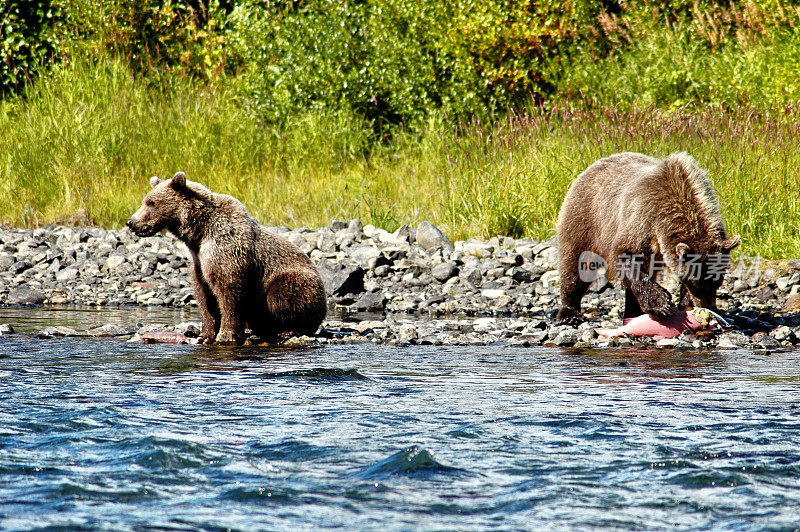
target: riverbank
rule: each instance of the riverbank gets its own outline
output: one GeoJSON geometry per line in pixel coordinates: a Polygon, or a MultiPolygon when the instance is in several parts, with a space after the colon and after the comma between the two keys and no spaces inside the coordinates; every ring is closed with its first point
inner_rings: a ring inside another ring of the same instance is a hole
{"type": "MultiPolygon", "coordinates": [[[[554,314],[558,304],[557,244],[555,239],[539,241],[501,237],[451,242],[438,228],[424,221],[418,228],[403,227],[392,233],[354,220],[315,230],[272,228],[308,253],[325,281],[331,311],[318,336],[288,339],[286,345],[311,345],[350,342],[372,342],[377,344],[480,345],[503,343],[519,346],[588,347],[650,345],[661,347],[705,349],[747,347],[767,349],[789,348],[800,344],[800,260],[789,260],[767,268],[757,260],[735,259],[719,294],[719,306],[736,320],[733,330],[683,334],[673,339],[599,337],[595,329],[621,326],[623,297],[619,288],[600,276],[582,302],[589,320],[578,327],[554,325],[554,314]]],[[[172,237],[163,235],[139,239],[127,231],[53,226],[36,229],[0,229],[0,301],[4,305],[74,305],[101,308],[136,306],[192,308],[196,306],[190,280],[188,251],[172,237]]],[[[199,320],[168,327],[150,324],[112,325],[84,331],[55,326],[39,332],[37,336],[118,336],[124,340],[138,333],[173,331],[192,337],[196,335],[199,320]]]]}

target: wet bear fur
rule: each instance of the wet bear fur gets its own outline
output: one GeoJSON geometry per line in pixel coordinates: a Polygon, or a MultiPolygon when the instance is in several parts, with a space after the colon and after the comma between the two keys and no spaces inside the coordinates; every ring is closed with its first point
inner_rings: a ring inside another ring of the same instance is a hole
{"type": "Polygon", "coordinates": [[[589,286],[579,275],[579,261],[583,251],[590,251],[605,259],[610,279],[619,278],[626,293],[625,318],[647,313],[656,318],[673,314],[677,309],[668,291],[655,282],[655,271],[649,271],[650,263],[664,266],[681,281],[680,305],[716,308],[716,293],[723,280],[720,271],[728,267],[731,250],[740,244],[740,236],[728,237],[715,194],[705,172],[698,167],[692,157],[684,153],[675,153],[662,160],[637,153],[620,153],[596,161],[574,180],[561,207],[558,223],[559,264],[561,287],[561,304],[557,317],[558,323],[576,323],[582,321],[580,303],[589,286]],[[640,257],[641,267],[637,275],[630,261],[640,257]],[[615,270],[617,266],[624,268],[624,276],[615,270]]]}
{"type": "Polygon", "coordinates": [[[215,193],[202,185],[188,180],[183,172],[178,172],[171,179],[162,181],[157,176],[150,179],[151,190],[144,198],[140,208],[126,223],[137,236],[151,236],[163,230],[169,231],[188,247],[193,261],[193,284],[202,319],[201,343],[241,344],[245,337],[245,327],[249,326],[256,335],[267,339],[286,334],[314,334],[324,318],[327,308],[323,283],[307,255],[285,239],[269,231],[250,217],[244,205],[232,196],[215,193]]]}

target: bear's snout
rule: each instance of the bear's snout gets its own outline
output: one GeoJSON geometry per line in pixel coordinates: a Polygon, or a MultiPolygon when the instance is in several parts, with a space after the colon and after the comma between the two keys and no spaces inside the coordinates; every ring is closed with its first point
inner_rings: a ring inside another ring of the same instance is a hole
{"type": "Polygon", "coordinates": [[[126,226],[136,235],[140,237],[144,237],[151,236],[157,232],[157,231],[152,224],[144,223],[143,224],[141,220],[137,220],[135,214],[126,221],[126,226]]]}

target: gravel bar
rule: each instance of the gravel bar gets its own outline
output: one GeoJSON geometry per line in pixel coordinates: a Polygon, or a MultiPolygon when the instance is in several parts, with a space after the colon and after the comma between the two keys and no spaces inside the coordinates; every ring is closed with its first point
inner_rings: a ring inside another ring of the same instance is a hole
{"type": "MultiPolygon", "coordinates": [[[[742,348],[770,350],[795,348],[800,342],[800,259],[771,264],[741,257],[734,260],[718,296],[718,304],[736,324],[733,329],[684,334],[672,339],[598,337],[595,329],[620,326],[624,298],[619,287],[602,276],[593,283],[582,304],[588,320],[577,327],[555,325],[554,318],[558,303],[557,241],[553,238],[542,242],[504,237],[451,242],[436,226],[424,221],[416,229],[404,226],[392,233],[354,220],[315,230],[271,227],[309,255],[325,281],[331,313],[317,336],[288,338],[283,344],[294,346],[363,342],[391,345],[492,345],[574,347],[643,347],[703,349],[742,348]]],[[[96,307],[153,306],[184,307],[196,306],[190,279],[189,251],[170,234],[138,239],[126,229],[52,226],[34,229],[0,228],[0,302],[5,306],[67,305],[96,307]]],[[[147,325],[123,327],[109,325],[86,331],[74,331],[65,327],[51,327],[36,334],[41,338],[64,336],[117,336],[123,338],[154,330],[196,336],[200,323],[184,323],[169,327],[147,325]]],[[[0,335],[13,333],[13,323],[0,327],[0,335]]]]}

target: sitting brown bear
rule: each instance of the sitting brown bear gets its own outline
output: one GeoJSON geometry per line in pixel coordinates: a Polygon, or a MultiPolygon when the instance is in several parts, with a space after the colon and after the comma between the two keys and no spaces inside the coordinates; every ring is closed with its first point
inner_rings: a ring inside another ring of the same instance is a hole
{"type": "Polygon", "coordinates": [[[172,179],[161,181],[157,176],[150,179],[151,190],[143,199],[141,208],[127,221],[127,226],[138,236],[149,236],[166,229],[188,246],[193,262],[193,283],[202,318],[201,342],[226,344],[243,343],[246,324],[260,337],[270,338],[282,333],[313,334],[325,318],[327,307],[323,283],[307,255],[294,245],[263,227],[250,217],[243,204],[231,196],[214,193],[202,185],[187,180],[184,172],[177,172],[172,179]]]}
{"type": "Polygon", "coordinates": [[[561,283],[561,305],[557,317],[558,323],[578,323],[581,319],[580,303],[592,279],[583,268],[591,261],[604,261],[611,278],[619,278],[626,293],[625,318],[647,313],[654,317],[669,316],[677,311],[668,291],[654,281],[659,270],[670,269],[681,282],[681,304],[715,308],[717,292],[730,260],[730,251],[741,243],[738,235],[728,238],[715,194],[705,174],[686,153],[676,153],[662,160],[636,153],[620,153],[596,161],[574,180],[564,200],[558,220],[559,267],[561,283]]]}

